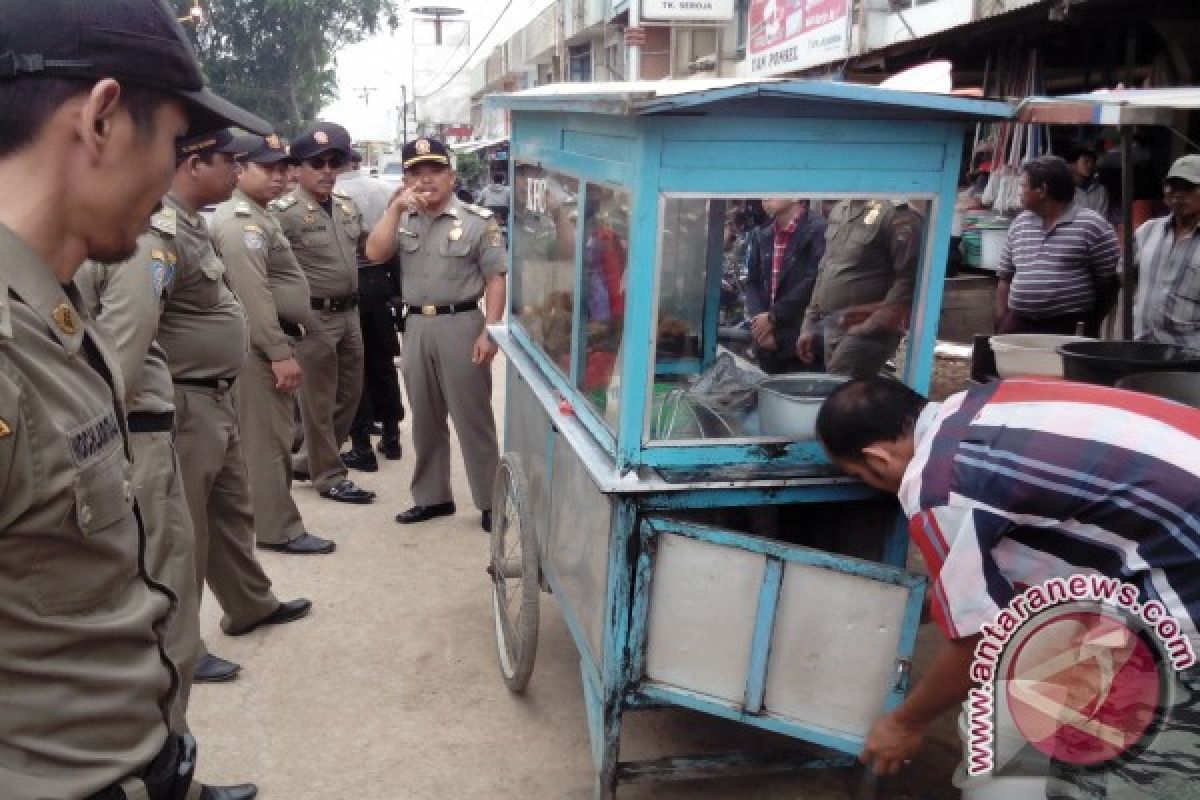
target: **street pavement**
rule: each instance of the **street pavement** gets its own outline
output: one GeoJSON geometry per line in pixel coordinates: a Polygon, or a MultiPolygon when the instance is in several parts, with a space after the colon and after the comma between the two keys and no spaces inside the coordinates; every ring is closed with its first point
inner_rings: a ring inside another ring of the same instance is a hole
{"type": "MultiPolygon", "coordinates": [[[[592,769],[577,652],[552,596],[543,595],[537,664],[527,694],[515,697],[505,687],[496,664],[487,562],[489,541],[471,504],[457,447],[452,471],[459,514],[413,526],[397,526],[392,516],[410,505],[408,486],[412,463],[408,420],[403,427],[405,454],[399,463],[380,459],[380,472],[351,476],[381,496],[372,506],[351,506],[319,498],[308,483],[293,489],[311,532],[337,540],[338,550],[332,556],[298,557],[258,551],[280,599],[309,596],[315,608],[304,620],[231,639],[219,632],[219,607],[208,593],[202,609],[202,631],[212,652],[243,664],[241,676],[229,683],[195,687],[189,720],[200,744],[198,776],[207,783],[258,782],[262,800],[456,800],[522,798],[588,800],[592,795],[592,769]]],[[[796,747],[794,741],[684,710],[627,713],[622,741],[623,760],[735,750],[774,751],[796,747]]],[[[622,786],[617,797],[629,800],[859,798],[859,775],[846,771],[622,786]]],[[[881,796],[934,799],[957,797],[948,780],[958,755],[949,714],[905,776],[881,786],[881,796]]],[[[927,659],[939,633],[926,625],[917,671],[927,659]]],[[[495,366],[497,420],[502,417],[502,364],[495,366]]]]}

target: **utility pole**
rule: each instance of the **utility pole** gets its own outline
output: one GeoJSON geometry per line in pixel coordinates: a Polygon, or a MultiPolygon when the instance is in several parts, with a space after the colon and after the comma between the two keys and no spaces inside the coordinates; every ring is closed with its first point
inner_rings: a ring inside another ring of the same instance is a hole
{"type": "Polygon", "coordinates": [[[407,111],[408,105],[407,86],[402,83],[400,87],[402,98],[401,115],[403,136],[402,143],[408,141],[407,111]]]}
{"type": "Polygon", "coordinates": [[[376,87],[364,87],[358,87],[353,90],[363,101],[365,105],[369,106],[370,94],[378,90],[376,87]]]}

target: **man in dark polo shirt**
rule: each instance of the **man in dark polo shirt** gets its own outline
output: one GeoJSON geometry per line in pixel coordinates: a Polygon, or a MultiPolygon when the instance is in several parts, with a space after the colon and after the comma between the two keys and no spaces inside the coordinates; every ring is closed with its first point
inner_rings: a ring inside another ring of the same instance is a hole
{"type": "Polygon", "coordinates": [[[1101,214],[1075,204],[1075,186],[1070,167],[1061,158],[1046,155],[1023,164],[1020,180],[1022,203],[1025,209],[1012,223],[997,272],[998,278],[995,311],[998,333],[1098,334],[1099,326],[1116,299],[1119,283],[1117,271],[1118,249],[1114,231],[1101,214]]]}

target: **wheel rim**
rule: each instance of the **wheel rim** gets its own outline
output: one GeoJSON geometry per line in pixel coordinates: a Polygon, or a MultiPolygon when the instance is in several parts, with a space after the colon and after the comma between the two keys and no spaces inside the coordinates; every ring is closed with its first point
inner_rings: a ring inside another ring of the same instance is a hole
{"type": "Polygon", "coordinates": [[[510,678],[515,672],[515,665],[519,659],[519,637],[515,634],[520,628],[523,612],[522,593],[524,556],[520,526],[522,522],[510,481],[506,477],[504,502],[500,519],[493,519],[493,606],[497,637],[502,646],[498,648],[503,673],[510,678]]]}

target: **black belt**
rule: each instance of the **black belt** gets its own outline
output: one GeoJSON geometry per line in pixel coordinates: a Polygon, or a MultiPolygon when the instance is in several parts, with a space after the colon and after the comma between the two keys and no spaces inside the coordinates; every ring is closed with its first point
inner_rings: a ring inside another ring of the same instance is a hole
{"type": "Polygon", "coordinates": [[[128,422],[129,430],[134,433],[170,432],[174,427],[174,412],[131,412],[128,416],[128,422]]]}
{"type": "Polygon", "coordinates": [[[287,335],[299,340],[304,338],[306,334],[306,330],[303,325],[281,319],[278,320],[281,330],[287,335]]]}
{"type": "Polygon", "coordinates": [[[478,301],[470,301],[461,303],[448,305],[424,305],[420,306],[405,304],[404,309],[405,315],[435,316],[442,315],[460,313],[479,309],[478,301]]]}
{"type": "Polygon", "coordinates": [[[217,378],[197,379],[175,378],[174,383],[185,387],[206,389],[214,391],[226,391],[232,387],[237,377],[232,378],[217,378]]]}
{"type": "Polygon", "coordinates": [[[356,295],[351,295],[343,297],[325,298],[311,297],[310,303],[312,309],[318,311],[327,310],[336,312],[352,310],[357,307],[358,299],[356,295]]]}

